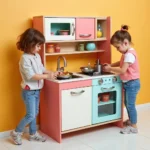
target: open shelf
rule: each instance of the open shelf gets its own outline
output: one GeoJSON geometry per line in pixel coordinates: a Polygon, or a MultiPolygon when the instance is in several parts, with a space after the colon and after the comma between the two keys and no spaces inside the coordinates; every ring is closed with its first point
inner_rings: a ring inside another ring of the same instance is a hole
{"type": "Polygon", "coordinates": [[[113,100],[109,100],[108,102],[104,102],[100,101],[101,102],[97,105],[100,106],[110,104],[112,104],[116,102],[113,100]]]}
{"type": "Polygon", "coordinates": [[[44,43],[58,43],[71,42],[82,42],[95,41],[106,41],[107,40],[106,37],[103,37],[94,39],[86,40],[58,40],[54,41],[56,40],[51,41],[47,41],[44,43]]]}
{"type": "MultiPolygon", "coordinates": [[[[106,37],[107,35],[107,29],[108,31],[107,26],[107,20],[99,18],[96,18],[96,24],[95,22],[96,26],[96,30],[97,29],[95,34],[97,35],[97,32],[99,28],[99,24],[100,25],[101,33],[102,31],[102,36],[100,38],[106,37]]],[[[99,39],[98,37],[97,40],[99,39]]]]}
{"type": "Polygon", "coordinates": [[[69,51],[56,53],[45,53],[46,56],[57,55],[62,55],[75,54],[79,54],[92,53],[98,53],[106,51],[104,50],[95,50],[93,51],[69,51]]]}

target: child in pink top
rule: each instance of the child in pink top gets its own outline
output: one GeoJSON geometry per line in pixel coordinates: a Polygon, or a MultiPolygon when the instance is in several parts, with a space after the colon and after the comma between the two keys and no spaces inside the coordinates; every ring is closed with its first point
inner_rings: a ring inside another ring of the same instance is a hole
{"type": "Polygon", "coordinates": [[[123,25],[121,28],[121,30],[116,31],[111,38],[111,43],[122,55],[120,61],[114,63],[110,65],[111,64],[105,64],[103,68],[103,71],[108,72],[113,72],[119,74],[122,81],[123,81],[123,85],[125,93],[125,97],[124,101],[127,111],[129,119],[126,122],[125,120],[125,124],[126,126],[119,132],[124,134],[127,133],[127,134],[132,133],[138,133],[137,125],[137,113],[135,105],[136,99],[136,97],[140,88],[140,81],[139,79],[140,75],[139,70],[139,66],[136,52],[131,46],[132,43],[131,36],[128,31],[128,27],[127,25],[123,25]]]}

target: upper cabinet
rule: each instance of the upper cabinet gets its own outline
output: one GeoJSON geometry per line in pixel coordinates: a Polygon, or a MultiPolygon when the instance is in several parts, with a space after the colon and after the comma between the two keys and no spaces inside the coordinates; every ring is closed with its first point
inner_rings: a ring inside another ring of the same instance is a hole
{"type": "Polygon", "coordinates": [[[44,62],[46,61],[46,57],[48,56],[55,55],[64,55],[69,54],[67,55],[78,54],[84,54],[97,53],[97,57],[100,57],[100,55],[104,55],[102,59],[107,56],[110,61],[110,36],[111,18],[109,17],[58,17],[40,16],[37,16],[33,17],[33,27],[40,31],[44,34],[46,41],[42,49],[41,55],[42,55],[44,62]]]}
{"type": "Polygon", "coordinates": [[[57,40],[75,40],[75,19],[73,18],[53,18],[48,17],[44,18],[44,33],[46,40],[46,41],[57,40]]]}
{"type": "Polygon", "coordinates": [[[93,18],[76,18],[76,33],[75,31],[76,35],[76,39],[78,40],[93,39],[95,38],[95,33],[94,35],[95,31],[95,19],[93,18]]]}

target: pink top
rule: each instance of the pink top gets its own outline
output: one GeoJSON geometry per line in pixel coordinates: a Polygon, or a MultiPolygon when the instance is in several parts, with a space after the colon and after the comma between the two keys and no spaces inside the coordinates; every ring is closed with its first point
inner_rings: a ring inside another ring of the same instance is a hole
{"type": "Polygon", "coordinates": [[[122,55],[120,62],[120,66],[121,68],[124,62],[125,54],[130,53],[131,53],[135,56],[135,60],[134,63],[130,64],[128,68],[127,67],[127,71],[123,74],[120,74],[120,76],[121,80],[126,81],[137,79],[140,77],[139,70],[139,64],[138,63],[136,51],[133,49],[129,49],[126,53],[122,55]]]}

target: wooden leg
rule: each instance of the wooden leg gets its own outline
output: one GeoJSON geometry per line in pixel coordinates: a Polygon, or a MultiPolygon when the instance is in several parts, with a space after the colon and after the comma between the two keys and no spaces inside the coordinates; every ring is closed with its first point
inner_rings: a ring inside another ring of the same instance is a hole
{"type": "Polygon", "coordinates": [[[114,125],[119,127],[122,128],[123,128],[123,120],[113,123],[114,125]]]}

